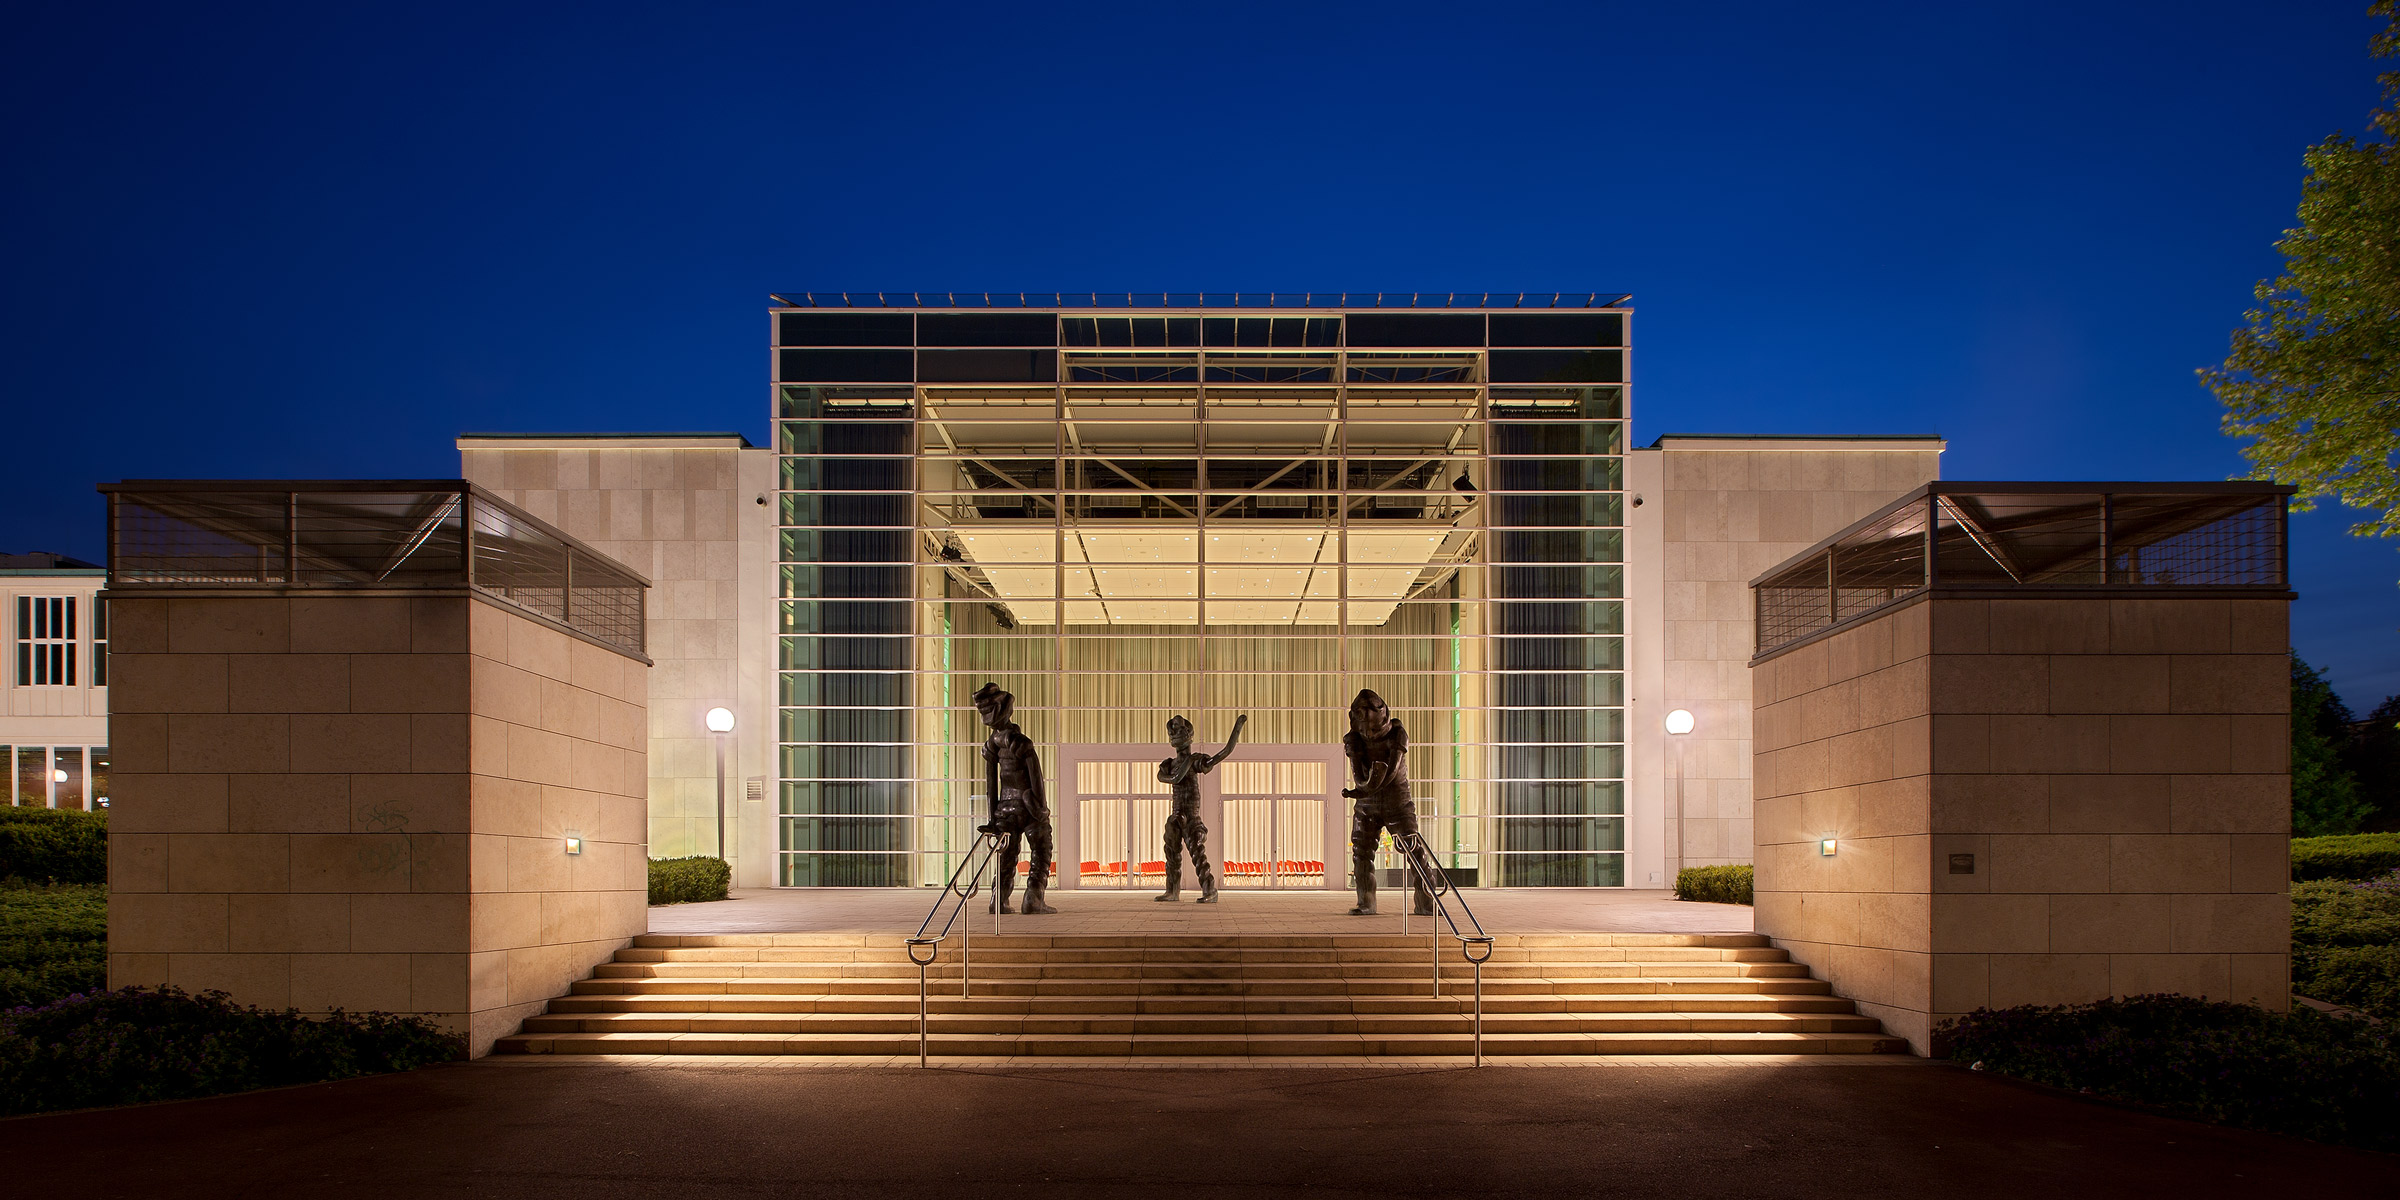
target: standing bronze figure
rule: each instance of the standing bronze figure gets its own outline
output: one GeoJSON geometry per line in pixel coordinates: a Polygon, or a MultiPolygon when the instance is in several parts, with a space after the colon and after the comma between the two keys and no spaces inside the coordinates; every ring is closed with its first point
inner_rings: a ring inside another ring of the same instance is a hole
{"type": "Polygon", "coordinates": [[[1015,882],[1021,844],[1029,841],[1033,859],[1021,909],[1026,914],[1055,913],[1044,901],[1053,852],[1053,836],[1039,756],[1033,743],[1013,721],[1013,695],[989,681],[972,696],[977,711],[991,731],[981,749],[991,801],[990,818],[979,831],[999,835],[998,875],[989,911],[1010,913],[1009,896],[1015,882]]]}
{"type": "Polygon", "coordinates": [[[1188,847],[1202,893],[1196,903],[1211,904],[1217,901],[1217,887],[1204,844],[1207,832],[1199,811],[1198,776],[1209,773],[1233,752],[1246,721],[1246,715],[1239,716],[1226,745],[1215,755],[1194,755],[1191,750],[1194,728],[1187,719],[1177,714],[1167,722],[1167,732],[1176,754],[1160,763],[1157,779],[1171,785],[1172,807],[1163,832],[1166,890],[1154,900],[1172,903],[1180,898],[1182,853],[1188,847]]]}
{"type": "MultiPolygon", "coordinates": [[[[1388,828],[1395,839],[1417,836],[1418,822],[1407,773],[1407,734],[1401,723],[1391,717],[1387,703],[1375,692],[1369,688],[1357,694],[1348,712],[1352,730],[1342,741],[1357,787],[1342,790],[1342,797],[1355,799],[1351,845],[1357,903],[1350,915],[1374,915],[1376,911],[1375,852],[1381,834],[1388,828]]],[[[1415,914],[1426,915],[1433,913],[1432,894],[1421,877],[1416,879],[1415,914]]]]}

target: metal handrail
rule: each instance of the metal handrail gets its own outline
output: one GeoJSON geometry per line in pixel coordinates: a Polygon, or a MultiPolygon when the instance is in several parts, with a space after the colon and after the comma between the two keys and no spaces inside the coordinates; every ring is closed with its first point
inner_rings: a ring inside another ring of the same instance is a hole
{"type": "MultiPolygon", "coordinates": [[[[961,999],[971,997],[971,918],[961,922],[969,901],[983,886],[984,871],[996,861],[1001,837],[983,832],[976,839],[977,846],[968,852],[954,869],[916,934],[906,939],[908,958],[920,968],[919,1021],[920,1067],[928,1065],[928,969],[938,957],[939,946],[956,927],[961,934],[961,999]],[[940,932],[930,933],[937,919],[941,919],[940,932]],[[941,916],[946,905],[950,909],[947,919],[941,916]]],[[[995,934],[998,930],[998,907],[995,903],[995,934]]]]}
{"type": "MultiPolygon", "coordinates": [[[[1482,991],[1481,969],[1492,953],[1494,937],[1485,932],[1463,897],[1459,896],[1421,834],[1403,834],[1393,837],[1394,847],[1402,859],[1403,889],[1410,894],[1402,912],[1402,933],[1406,936],[1409,912],[1413,909],[1415,888],[1408,877],[1412,874],[1427,887],[1437,915],[1460,945],[1462,958],[1474,967],[1473,1019],[1473,1064],[1479,1067],[1483,1061],[1481,1034],[1482,991]],[[1454,901],[1472,933],[1462,930],[1444,897],[1454,901]]],[[[1441,995],[1440,947],[1442,931],[1440,924],[1431,928],[1433,951],[1432,987],[1435,998],[1441,995]]]]}

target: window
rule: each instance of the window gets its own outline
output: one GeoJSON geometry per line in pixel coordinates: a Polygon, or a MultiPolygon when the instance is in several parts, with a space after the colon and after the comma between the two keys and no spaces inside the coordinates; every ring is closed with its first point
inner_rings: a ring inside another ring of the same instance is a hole
{"type": "Polygon", "coordinates": [[[107,605],[95,599],[92,615],[91,687],[106,687],[108,682],[108,648],[107,605]]]}
{"type": "Polygon", "coordinates": [[[76,598],[68,597],[19,596],[17,602],[17,684],[25,686],[71,686],[76,681],[76,598]]]}

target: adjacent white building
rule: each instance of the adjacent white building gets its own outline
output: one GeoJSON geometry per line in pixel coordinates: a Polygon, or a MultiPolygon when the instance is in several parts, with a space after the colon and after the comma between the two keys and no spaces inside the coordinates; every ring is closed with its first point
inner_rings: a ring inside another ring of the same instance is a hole
{"type": "Polygon", "coordinates": [[[0,623],[6,630],[5,684],[0,693],[0,759],[8,772],[0,784],[0,801],[16,805],[76,809],[105,808],[108,791],[107,628],[105,614],[94,598],[106,582],[106,570],[56,553],[0,554],[0,623]]]}

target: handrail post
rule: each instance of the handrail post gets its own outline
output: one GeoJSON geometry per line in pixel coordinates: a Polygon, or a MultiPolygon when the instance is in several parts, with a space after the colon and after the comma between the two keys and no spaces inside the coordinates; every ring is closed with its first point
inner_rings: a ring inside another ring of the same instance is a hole
{"type": "Polygon", "coordinates": [[[1473,1026],[1474,1066],[1480,1067],[1483,1063],[1481,1036],[1482,991],[1481,982],[1482,960],[1472,960],[1474,968],[1474,1003],[1473,1026]]]}
{"type": "MultiPolygon", "coordinates": [[[[971,934],[973,922],[970,914],[961,924],[962,946],[962,963],[961,998],[966,999],[971,997],[971,934]]],[[[971,878],[968,892],[959,900],[962,908],[968,906],[974,893],[973,881],[971,878]]]]}
{"type": "Polygon", "coordinates": [[[919,1017],[920,1069],[928,1066],[928,968],[938,955],[938,938],[929,939],[919,935],[906,943],[909,959],[919,967],[920,982],[919,999],[919,1017]],[[925,951],[925,957],[920,959],[917,952],[921,946],[925,951]]]}

